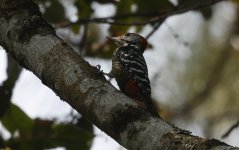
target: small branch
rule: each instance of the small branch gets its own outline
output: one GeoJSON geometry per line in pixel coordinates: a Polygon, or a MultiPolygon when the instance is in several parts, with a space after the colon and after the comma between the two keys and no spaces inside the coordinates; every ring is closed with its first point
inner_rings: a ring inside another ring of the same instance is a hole
{"type": "Polygon", "coordinates": [[[169,30],[175,39],[176,40],[181,44],[182,44],[186,47],[189,45],[188,42],[181,38],[179,34],[175,32],[173,28],[167,23],[165,23],[166,26],[169,30]]]}
{"type": "Polygon", "coordinates": [[[137,13],[133,13],[120,15],[116,15],[112,16],[99,18],[85,19],[80,19],[76,22],[65,23],[61,25],[57,25],[60,27],[67,27],[76,24],[87,24],[91,23],[106,24],[116,25],[125,26],[140,26],[148,24],[153,24],[165,19],[170,16],[183,13],[192,10],[199,9],[203,7],[209,6],[222,1],[229,1],[227,0],[207,0],[196,2],[195,1],[192,5],[188,5],[180,7],[175,7],[175,9],[167,12],[151,12],[141,13],[143,12],[137,13]],[[129,23],[116,21],[114,20],[124,19],[126,18],[151,18],[149,19],[144,21],[138,22],[131,22],[129,23]]]}
{"type": "Polygon", "coordinates": [[[88,24],[84,25],[83,34],[81,40],[79,44],[79,52],[81,56],[84,56],[85,50],[84,48],[87,40],[88,29],[88,25],[86,25],[88,24]]]}
{"type": "Polygon", "coordinates": [[[99,18],[85,19],[80,19],[76,22],[70,22],[59,25],[56,26],[58,27],[62,27],[62,28],[70,26],[76,24],[87,24],[91,23],[106,24],[121,26],[142,26],[148,24],[156,24],[153,29],[146,37],[146,39],[150,38],[153,34],[159,28],[163,22],[165,20],[169,17],[174,15],[179,14],[186,12],[190,10],[199,9],[203,7],[209,6],[213,4],[217,3],[221,1],[228,1],[226,0],[209,0],[205,1],[199,1],[198,3],[194,3],[191,5],[179,7],[175,7],[175,9],[171,11],[165,12],[151,12],[141,13],[143,12],[137,13],[133,13],[120,15],[116,15],[112,16],[99,18]],[[148,20],[139,22],[124,22],[114,21],[116,20],[128,18],[148,18],[151,17],[148,20]]]}
{"type": "Polygon", "coordinates": [[[239,120],[234,124],[232,125],[226,133],[222,135],[222,138],[224,138],[228,137],[231,132],[236,128],[239,126],[239,120]]]}
{"type": "Polygon", "coordinates": [[[162,24],[166,18],[162,18],[161,21],[157,22],[154,26],[152,30],[145,38],[148,39],[157,31],[162,24]]]}
{"type": "MultiPolygon", "coordinates": [[[[58,27],[62,27],[62,28],[71,26],[77,24],[87,24],[91,23],[104,24],[116,25],[121,26],[133,26],[131,25],[138,26],[142,26],[148,23],[146,22],[133,22],[129,23],[121,22],[117,22],[113,20],[109,19],[101,18],[94,18],[90,19],[80,19],[76,22],[69,22],[57,25],[55,26],[58,27]]],[[[109,18],[111,18],[110,16],[109,18]]]]}

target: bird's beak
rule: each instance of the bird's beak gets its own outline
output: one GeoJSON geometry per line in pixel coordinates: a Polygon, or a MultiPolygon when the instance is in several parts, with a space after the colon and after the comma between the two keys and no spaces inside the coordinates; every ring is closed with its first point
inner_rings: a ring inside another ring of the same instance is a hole
{"type": "Polygon", "coordinates": [[[120,41],[121,40],[119,36],[118,37],[114,37],[106,36],[107,38],[115,42],[120,41]]]}
{"type": "Polygon", "coordinates": [[[121,36],[114,37],[106,36],[107,38],[115,42],[117,45],[122,46],[124,43],[124,41],[123,41],[121,36]]]}

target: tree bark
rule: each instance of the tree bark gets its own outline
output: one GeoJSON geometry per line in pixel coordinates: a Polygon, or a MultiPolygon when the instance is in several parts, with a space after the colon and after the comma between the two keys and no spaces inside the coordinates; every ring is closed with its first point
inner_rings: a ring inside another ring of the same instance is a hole
{"type": "Polygon", "coordinates": [[[173,149],[215,149],[219,150],[224,149],[238,149],[217,140],[211,139],[204,139],[193,135],[170,124],[159,118],[155,118],[141,108],[129,98],[116,89],[99,74],[96,68],[91,66],[85,60],[75,53],[71,47],[56,35],[55,31],[42,17],[37,5],[30,0],[0,0],[0,45],[20,64],[27,69],[33,72],[43,83],[54,91],[57,95],[94,124],[126,148],[134,150],[144,150],[173,149]]]}

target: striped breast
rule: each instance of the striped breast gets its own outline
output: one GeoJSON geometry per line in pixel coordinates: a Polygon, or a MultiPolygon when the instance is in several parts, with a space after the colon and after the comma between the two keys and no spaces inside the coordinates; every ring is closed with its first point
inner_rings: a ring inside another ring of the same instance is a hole
{"type": "Polygon", "coordinates": [[[145,99],[150,98],[151,90],[150,86],[150,82],[148,78],[148,71],[146,63],[142,54],[141,52],[140,54],[138,49],[132,46],[123,46],[125,47],[121,47],[116,50],[113,56],[112,61],[114,67],[115,68],[111,69],[117,72],[115,76],[117,82],[120,88],[124,93],[130,97],[134,98],[135,97],[144,97],[141,101],[145,101],[143,99],[145,99]]]}

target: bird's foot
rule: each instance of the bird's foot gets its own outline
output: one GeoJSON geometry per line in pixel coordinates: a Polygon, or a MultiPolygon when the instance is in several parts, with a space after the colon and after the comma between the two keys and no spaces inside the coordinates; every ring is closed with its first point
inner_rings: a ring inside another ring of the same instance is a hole
{"type": "Polygon", "coordinates": [[[109,77],[109,80],[107,81],[109,81],[113,78],[111,74],[110,73],[106,73],[102,71],[104,70],[101,70],[101,66],[99,64],[97,65],[96,66],[97,71],[98,69],[98,74],[105,75],[109,77]]]}
{"type": "Polygon", "coordinates": [[[101,70],[101,66],[99,64],[95,66],[97,70],[97,73],[102,74],[104,74],[103,70],[101,70]]]}

